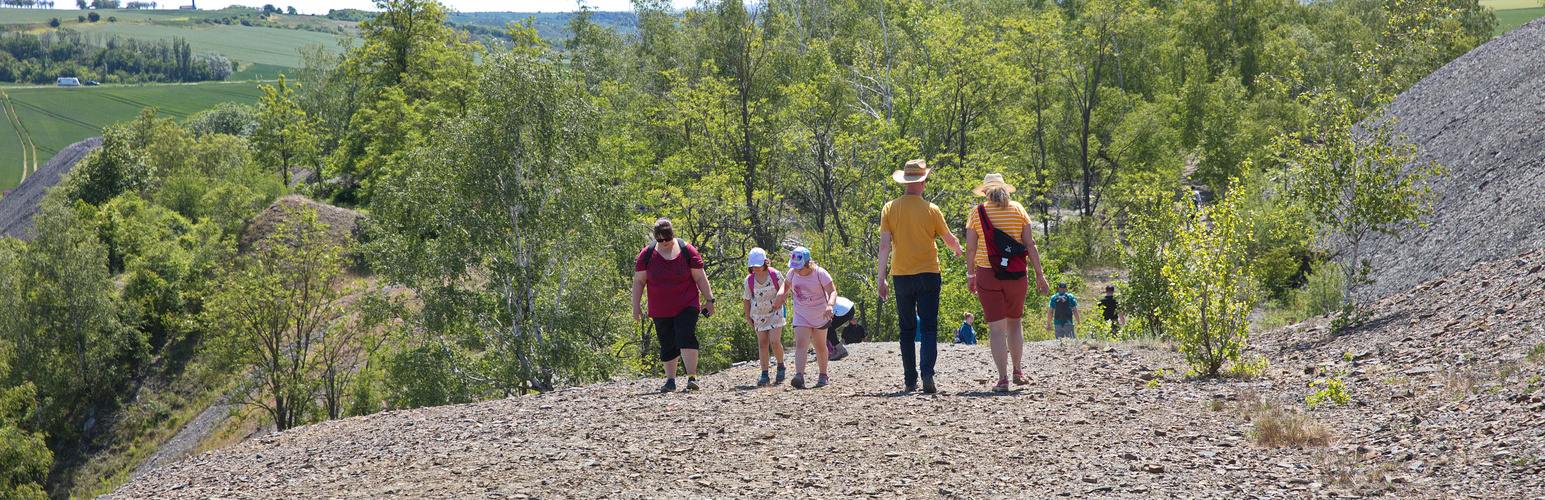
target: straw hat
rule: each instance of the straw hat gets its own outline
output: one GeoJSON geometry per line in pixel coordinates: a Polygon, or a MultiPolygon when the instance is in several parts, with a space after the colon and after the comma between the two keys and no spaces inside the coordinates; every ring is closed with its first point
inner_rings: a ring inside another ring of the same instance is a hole
{"type": "Polygon", "coordinates": [[[972,193],[977,196],[986,196],[985,189],[995,185],[1004,187],[1008,193],[1012,193],[1016,192],[1016,188],[1009,184],[1005,183],[1002,174],[996,173],[991,174],[986,174],[981,185],[973,189],[972,193]]]}
{"type": "Polygon", "coordinates": [[[920,159],[907,161],[903,170],[898,170],[894,171],[892,177],[895,182],[906,184],[922,182],[926,180],[932,170],[926,164],[924,160],[920,159]]]}

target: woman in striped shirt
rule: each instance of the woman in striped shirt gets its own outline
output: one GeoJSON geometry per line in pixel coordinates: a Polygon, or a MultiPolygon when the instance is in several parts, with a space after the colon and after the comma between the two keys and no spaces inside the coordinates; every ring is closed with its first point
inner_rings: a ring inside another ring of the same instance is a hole
{"type": "MultiPolygon", "coordinates": [[[[1010,280],[998,279],[988,259],[988,247],[977,207],[972,207],[967,218],[965,257],[974,264],[967,269],[968,289],[978,298],[989,326],[991,352],[1001,380],[992,389],[998,392],[1008,392],[1007,356],[1012,355],[1014,384],[1023,385],[1029,382],[1023,375],[1021,359],[1024,341],[1022,323],[1028,289],[1028,277],[1024,276],[1010,280]]],[[[1034,271],[1038,289],[1041,294],[1049,293],[1049,287],[1044,277],[1030,219],[1024,207],[1009,197],[1016,190],[1012,185],[1005,183],[1001,174],[988,174],[981,185],[973,190],[973,194],[988,198],[981,207],[993,228],[1014,236],[1028,248],[1028,267],[1034,271]]]]}

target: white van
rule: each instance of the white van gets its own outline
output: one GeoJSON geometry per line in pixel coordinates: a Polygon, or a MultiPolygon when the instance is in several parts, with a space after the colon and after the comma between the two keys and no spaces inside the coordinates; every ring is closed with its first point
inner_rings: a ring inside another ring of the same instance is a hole
{"type": "Polygon", "coordinates": [[[79,79],[74,77],[62,77],[57,79],[56,86],[81,86],[81,83],[79,79]]]}

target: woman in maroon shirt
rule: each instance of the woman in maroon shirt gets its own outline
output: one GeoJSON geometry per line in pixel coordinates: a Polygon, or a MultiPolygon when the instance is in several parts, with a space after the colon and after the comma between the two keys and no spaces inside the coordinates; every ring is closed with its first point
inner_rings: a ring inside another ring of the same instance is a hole
{"type": "Polygon", "coordinates": [[[670,221],[660,218],[653,227],[655,243],[643,249],[636,260],[632,291],[633,314],[635,321],[641,321],[645,315],[641,305],[641,299],[646,288],[648,292],[648,317],[653,319],[660,346],[660,356],[667,379],[660,392],[676,391],[675,379],[677,358],[683,358],[688,379],[685,390],[690,391],[699,389],[695,376],[699,349],[699,344],[695,332],[699,311],[705,318],[712,315],[715,301],[703,268],[703,261],[695,248],[676,238],[670,221]]]}

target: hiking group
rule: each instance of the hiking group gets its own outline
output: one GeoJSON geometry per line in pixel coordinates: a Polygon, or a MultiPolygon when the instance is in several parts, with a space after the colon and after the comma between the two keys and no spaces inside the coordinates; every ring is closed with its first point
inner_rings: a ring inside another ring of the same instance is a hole
{"type": "MultiPolygon", "coordinates": [[[[977,298],[988,327],[989,344],[999,378],[992,391],[1007,392],[1011,381],[1022,386],[1030,381],[1022,374],[1023,321],[1031,271],[1039,294],[1049,293],[1027,210],[1009,196],[1017,190],[998,174],[987,174],[972,194],[986,199],[967,213],[964,248],[948,227],[940,208],[923,197],[931,170],[923,160],[911,160],[891,177],[906,188],[903,195],[886,203],[882,209],[876,271],[878,298],[883,303],[894,294],[905,391],[937,392],[935,380],[941,277],[936,240],[942,240],[955,257],[967,260],[967,289],[977,298]]],[[[831,275],[817,263],[806,247],[795,247],[789,254],[787,274],[777,271],[767,250],[753,247],[746,257],[748,271],[741,294],[743,319],[756,331],[761,370],[758,386],[776,385],[786,379],[782,330],[791,321],[795,331],[793,388],[820,387],[829,384],[828,363],[848,355],[844,344],[863,340],[863,325],[851,324],[839,339],[837,332],[854,317],[854,302],[839,295],[831,275]],[[807,348],[814,351],[818,373],[813,385],[806,380],[807,348]]],[[[666,379],[661,392],[676,391],[677,360],[682,360],[688,377],[685,390],[697,390],[696,369],[698,349],[696,326],[698,316],[711,317],[716,301],[696,248],[676,236],[670,220],[660,219],[653,226],[654,243],[644,248],[636,259],[632,293],[633,317],[640,322],[646,315],[640,300],[648,299],[647,317],[653,319],[666,379]]],[[[1058,338],[1073,338],[1080,317],[1077,301],[1060,282],[1047,307],[1046,328],[1058,338]]],[[[971,314],[967,313],[955,342],[976,343],[971,314]]],[[[1107,287],[1105,315],[1115,326],[1113,288],[1107,287]]]]}

